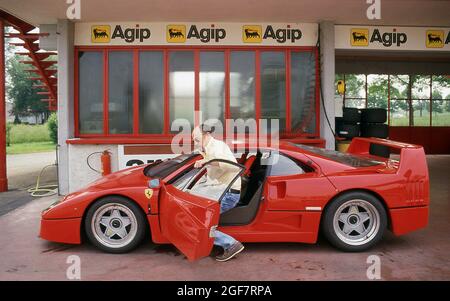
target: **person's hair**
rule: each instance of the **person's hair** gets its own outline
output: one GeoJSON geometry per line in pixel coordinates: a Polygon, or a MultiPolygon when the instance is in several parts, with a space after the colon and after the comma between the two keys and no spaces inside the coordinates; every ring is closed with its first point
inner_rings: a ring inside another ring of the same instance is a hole
{"type": "Polygon", "coordinates": [[[211,126],[207,124],[201,124],[199,127],[202,133],[202,134],[206,134],[208,133],[210,134],[214,132],[215,128],[214,126],[211,126]]]}

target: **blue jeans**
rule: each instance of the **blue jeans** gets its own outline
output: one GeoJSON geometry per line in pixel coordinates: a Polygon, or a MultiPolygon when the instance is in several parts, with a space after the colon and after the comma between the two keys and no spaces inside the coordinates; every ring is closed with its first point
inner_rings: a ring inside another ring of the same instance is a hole
{"type": "MultiPolygon", "coordinates": [[[[221,214],[235,207],[237,204],[240,198],[240,194],[235,193],[227,192],[224,196],[221,202],[221,206],[220,211],[221,214]]],[[[215,236],[214,245],[215,245],[222,247],[225,251],[235,243],[237,242],[234,238],[224,233],[217,230],[215,232],[215,236]]]]}

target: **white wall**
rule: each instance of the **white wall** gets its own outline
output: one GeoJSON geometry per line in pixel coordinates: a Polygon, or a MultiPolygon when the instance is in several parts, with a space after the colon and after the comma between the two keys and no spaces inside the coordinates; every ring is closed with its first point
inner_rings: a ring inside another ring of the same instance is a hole
{"type": "Polygon", "coordinates": [[[332,130],[331,130],[326,117],[328,116],[328,119],[334,132],[335,124],[335,83],[334,85],[335,77],[335,44],[334,40],[335,34],[334,26],[333,22],[328,21],[320,22],[320,47],[321,77],[322,93],[323,102],[320,103],[320,137],[326,140],[326,149],[335,149],[335,139],[332,130]]]}
{"type": "MultiPolygon", "coordinates": [[[[68,147],[68,159],[69,165],[68,180],[67,184],[68,188],[68,192],[72,192],[76,191],[101,177],[101,174],[94,171],[89,168],[86,161],[89,155],[95,152],[100,152],[107,150],[111,152],[111,166],[112,172],[117,171],[118,169],[117,145],[101,145],[69,144],[68,147]]],[[[100,160],[101,154],[95,154],[90,157],[89,162],[92,167],[97,170],[101,170],[101,162],[100,160]]]]}
{"type": "Polygon", "coordinates": [[[74,27],[73,23],[67,20],[58,20],[57,28],[58,34],[57,40],[58,58],[58,109],[57,113],[58,115],[58,171],[59,193],[63,195],[69,192],[68,180],[69,172],[69,168],[70,161],[68,157],[68,147],[65,140],[74,136],[74,107],[73,103],[74,93],[74,43],[74,27]]]}

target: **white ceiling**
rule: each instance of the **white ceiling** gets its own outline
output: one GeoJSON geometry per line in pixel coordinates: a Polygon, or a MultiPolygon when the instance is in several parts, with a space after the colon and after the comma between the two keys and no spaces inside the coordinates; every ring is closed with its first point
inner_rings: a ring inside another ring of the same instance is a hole
{"type": "MultiPolygon", "coordinates": [[[[122,21],[152,22],[157,21],[197,21],[260,22],[317,22],[323,20],[333,20],[337,24],[410,25],[423,26],[450,26],[450,0],[381,0],[382,11],[381,20],[374,21],[366,19],[367,0],[219,0],[92,0],[81,0],[81,21],[89,22],[122,21]]],[[[34,25],[55,23],[58,18],[65,19],[68,5],[65,0],[0,0],[0,8],[34,25]]]]}

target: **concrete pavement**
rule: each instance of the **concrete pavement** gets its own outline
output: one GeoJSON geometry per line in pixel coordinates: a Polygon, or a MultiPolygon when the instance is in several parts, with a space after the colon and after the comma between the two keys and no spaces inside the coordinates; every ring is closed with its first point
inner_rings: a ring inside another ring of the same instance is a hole
{"type": "MultiPolygon", "coordinates": [[[[56,153],[54,151],[50,152],[34,153],[27,154],[7,155],[7,166],[8,186],[10,190],[15,189],[23,189],[36,184],[36,180],[42,168],[48,165],[55,164],[56,160],[56,153]]],[[[56,167],[53,166],[46,169],[42,176],[41,181],[43,184],[48,183],[57,183],[57,176],[56,167]]]]}
{"type": "Polygon", "coordinates": [[[381,276],[383,280],[450,280],[450,173],[450,156],[428,156],[431,181],[431,198],[430,223],[426,229],[400,237],[394,237],[389,231],[381,243],[371,251],[360,253],[344,253],[333,249],[323,238],[315,245],[287,243],[277,243],[245,244],[246,248],[237,258],[225,263],[218,263],[212,258],[207,258],[191,263],[172,246],[158,246],[147,242],[130,254],[115,255],[103,253],[88,244],[76,246],[46,242],[38,238],[40,211],[54,201],[54,197],[38,199],[0,217],[0,280],[66,280],[66,270],[71,265],[65,262],[69,255],[78,255],[81,261],[81,280],[88,280],[367,280],[366,272],[369,265],[366,261],[369,255],[378,255],[381,260],[381,276]]]}

